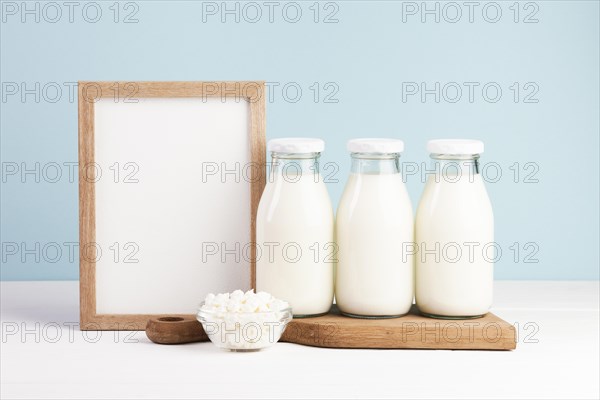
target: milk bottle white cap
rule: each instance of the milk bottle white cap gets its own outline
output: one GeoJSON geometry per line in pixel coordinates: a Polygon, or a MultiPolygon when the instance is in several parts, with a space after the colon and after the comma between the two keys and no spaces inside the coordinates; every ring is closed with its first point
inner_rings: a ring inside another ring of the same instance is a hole
{"type": "Polygon", "coordinates": [[[404,144],[403,140],[383,138],[362,138],[358,139],[353,139],[347,142],[347,150],[354,153],[400,153],[404,151],[404,144]]]}
{"type": "Polygon", "coordinates": [[[268,151],[272,152],[287,153],[297,153],[301,154],[306,153],[315,153],[324,151],[325,144],[323,140],[315,138],[279,138],[270,140],[267,145],[268,151]]]}
{"type": "Polygon", "coordinates": [[[427,149],[428,153],[437,154],[462,155],[479,154],[484,152],[484,143],[478,140],[458,139],[440,139],[436,140],[431,140],[427,142],[427,149]]]}

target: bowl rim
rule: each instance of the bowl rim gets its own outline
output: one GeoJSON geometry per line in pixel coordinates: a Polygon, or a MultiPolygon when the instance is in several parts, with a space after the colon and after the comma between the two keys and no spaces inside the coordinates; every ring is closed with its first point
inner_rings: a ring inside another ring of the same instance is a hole
{"type": "Polygon", "coordinates": [[[253,311],[246,311],[242,312],[232,311],[207,310],[202,309],[206,301],[202,301],[198,307],[197,315],[203,314],[212,315],[219,314],[242,315],[261,315],[277,313],[288,313],[292,314],[292,308],[291,306],[284,308],[280,310],[258,311],[257,312],[253,311]]]}

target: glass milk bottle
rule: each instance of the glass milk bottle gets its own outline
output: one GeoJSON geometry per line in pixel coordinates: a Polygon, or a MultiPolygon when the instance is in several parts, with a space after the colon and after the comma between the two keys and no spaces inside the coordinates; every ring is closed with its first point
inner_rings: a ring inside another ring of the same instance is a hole
{"type": "Polygon", "coordinates": [[[295,318],[325,314],[329,311],[333,301],[335,248],[334,237],[334,217],[331,203],[326,187],[320,174],[318,160],[324,148],[324,142],[319,139],[297,138],[284,138],[269,141],[268,148],[272,155],[271,173],[259,204],[256,223],[257,252],[256,275],[256,290],[267,292],[290,303],[295,318]]]}
{"type": "Polygon", "coordinates": [[[419,249],[416,259],[416,303],[422,313],[432,317],[452,319],[475,318],[485,315],[491,306],[493,289],[494,227],[492,207],[479,170],[478,158],[485,148],[481,141],[471,140],[429,140],[427,147],[433,161],[433,173],[428,178],[417,210],[415,230],[416,242],[419,249]]]}
{"type": "Polygon", "coordinates": [[[413,215],[411,203],[400,173],[399,158],[404,146],[402,140],[388,139],[355,139],[349,141],[347,147],[351,154],[351,173],[339,204],[336,223],[336,236],[338,247],[338,261],[336,275],[336,303],[343,314],[353,317],[374,318],[396,317],[407,314],[413,302],[414,279],[413,272],[414,266],[412,253],[413,243],[413,215]]]}

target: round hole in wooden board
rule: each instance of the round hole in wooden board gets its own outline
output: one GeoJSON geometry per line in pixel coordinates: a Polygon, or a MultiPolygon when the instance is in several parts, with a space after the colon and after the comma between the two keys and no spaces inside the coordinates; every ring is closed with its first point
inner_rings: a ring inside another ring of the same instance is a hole
{"type": "Polygon", "coordinates": [[[162,317],[157,319],[159,320],[157,321],[166,322],[179,322],[184,321],[184,318],[180,317],[162,317]]]}

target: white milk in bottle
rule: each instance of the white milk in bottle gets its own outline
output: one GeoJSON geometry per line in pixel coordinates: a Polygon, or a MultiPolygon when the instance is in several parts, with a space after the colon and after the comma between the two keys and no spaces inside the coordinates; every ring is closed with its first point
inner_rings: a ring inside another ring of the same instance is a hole
{"type": "Polygon", "coordinates": [[[334,234],[334,218],[331,202],[323,180],[319,172],[318,161],[320,154],[324,149],[324,142],[319,139],[297,138],[285,138],[268,141],[268,149],[272,155],[271,172],[259,204],[256,223],[257,254],[256,273],[256,291],[264,291],[290,303],[295,317],[313,316],[328,313],[333,301],[335,251],[334,234]]]}
{"type": "Polygon", "coordinates": [[[472,318],[481,316],[487,313],[492,303],[494,244],[494,224],[492,207],[479,170],[478,159],[484,148],[482,141],[448,139],[428,141],[427,147],[433,161],[434,172],[428,178],[417,211],[415,229],[415,241],[419,249],[416,255],[416,303],[422,313],[432,317],[445,318],[472,318]]]}
{"type": "Polygon", "coordinates": [[[404,147],[402,140],[388,139],[354,139],[347,143],[352,159],[351,172],[338,208],[336,220],[336,237],[339,251],[336,275],[336,303],[343,314],[356,317],[379,318],[402,316],[408,312],[413,302],[414,270],[413,256],[404,251],[413,241],[413,216],[411,203],[399,170],[399,157],[404,147]]]}

